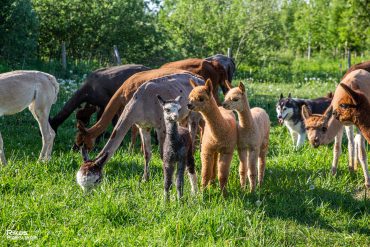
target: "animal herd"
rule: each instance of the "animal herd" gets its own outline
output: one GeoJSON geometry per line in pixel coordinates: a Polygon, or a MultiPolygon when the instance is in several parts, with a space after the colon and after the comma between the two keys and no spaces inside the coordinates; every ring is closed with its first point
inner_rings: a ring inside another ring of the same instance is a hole
{"type": "MultiPolygon", "coordinates": [[[[78,132],[75,140],[74,149],[80,150],[84,161],[77,173],[77,181],[83,190],[90,190],[102,180],[104,166],[114,154],[131,128],[131,143],[134,147],[137,134],[139,132],[145,160],[143,178],[146,182],[150,178],[149,167],[152,154],[151,143],[151,129],[155,130],[163,163],[164,185],[165,198],[169,199],[175,171],[178,199],[183,196],[185,170],[189,176],[192,194],[198,191],[194,152],[199,147],[201,158],[201,186],[203,190],[217,179],[222,194],[226,195],[230,167],[234,151],[238,152],[240,184],[242,189],[246,189],[247,177],[251,193],[263,183],[269,144],[270,118],[264,109],[250,106],[245,85],[241,82],[234,88],[231,84],[236,68],[232,58],[219,54],[205,59],[189,59],[168,63],[157,69],[151,69],[142,65],[126,65],[96,70],[87,77],[84,83],[65,104],[58,114],[49,118],[51,107],[57,100],[59,86],[54,76],[38,71],[16,71],[0,74],[0,116],[14,114],[28,107],[37,121],[42,135],[42,148],[39,159],[45,161],[50,159],[54,140],[58,127],[76,110],[78,132]],[[114,127],[109,139],[95,159],[90,159],[88,154],[94,147],[95,143],[107,130],[111,122],[114,127]],[[97,113],[97,122],[91,127],[87,127],[94,113],[97,113]],[[224,93],[224,101],[219,94],[219,88],[224,93]],[[200,145],[196,143],[199,135],[200,145]]],[[[301,148],[307,136],[311,146],[316,147],[334,142],[334,156],[332,164],[332,173],[336,175],[344,128],[348,138],[349,170],[355,170],[359,161],[364,173],[366,187],[370,187],[365,140],[370,141],[370,61],[351,67],[341,80],[334,93],[318,99],[303,99],[281,96],[276,106],[278,122],[285,125],[289,130],[295,150],[301,148]],[[359,130],[354,138],[354,125],[359,130]]],[[[2,138],[0,134],[0,162],[6,164],[2,138]]]]}

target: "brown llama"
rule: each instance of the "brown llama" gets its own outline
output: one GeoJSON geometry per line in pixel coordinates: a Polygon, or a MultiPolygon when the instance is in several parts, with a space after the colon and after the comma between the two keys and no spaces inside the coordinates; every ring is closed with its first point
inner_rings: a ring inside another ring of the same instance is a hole
{"type": "Polygon", "coordinates": [[[269,140],[270,124],[269,116],[264,109],[258,107],[250,108],[244,84],[240,82],[238,87],[232,88],[229,84],[229,91],[226,95],[223,105],[224,109],[234,110],[237,112],[239,121],[238,130],[238,152],[240,161],[239,170],[241,187],[245,189],[246,183],[246,176],[248,175],[250,186],[250,192],[254,191],[256,186],[257,166],[257,160],[258,162],[258,183],[260,187],[263,181],[266,163],[266,157],[268,149],[269,140]]]}
{"type": "Polygon", "coordinates": [[[203,189],[209,185],[209,183],[215,179],[217,168],[218,170],[218,177],[221,191],[225,196],[226,192],[226,187],[228,179],[233,152],[237,143],[237,124],[233,112],[222,107],[218,107],[216,102],[212,94],[213,89],[211,80],[207,80],[205,86],[198,86],[192,79],[190,82],[193,88],[189,96],[189,101],[188,108],[193,111],[200,112],[205,121],[204,134],[202,138],[201,148],[202,178],[202,185],[203,189]]]}

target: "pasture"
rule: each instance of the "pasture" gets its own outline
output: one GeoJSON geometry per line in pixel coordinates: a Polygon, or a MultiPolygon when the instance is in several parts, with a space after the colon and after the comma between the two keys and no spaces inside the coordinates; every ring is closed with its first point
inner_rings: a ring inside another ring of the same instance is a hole
{"type": "MultiPolygon", "coordinates": [[[[257,83],[245,78],[238,78],[235,83],[242,79],[246,84],[251,105],[263,107],[268,111],[272,124],[268,157],[264,185],[253,194],[239,189],[238,162],[236,152],[232,161],[231,174],[228,184],[228,196],[223,199],[217,185],[191,198],[189,180],[185,178],[184,198],[181,202],[175,200],[176,190],[172,187],[170,204],[163,201],[163,175],[158,147],[154,147],[150,170],[150,182],[141,182],[144,159],[138,144],[133,153],[128,151],[128,137],[106,166],[104,180],[92,193],[83,193],[76,182],[75,175],[82,161],[81,155],[70,150],[77,130],[73,114],[58,131],[51,161],[47,164],[36,162],[42,144],[36,122],[29,111],[1,118],[0,129],[4,140],[5,152],[9,165],[0,169],[0,246],[44,245],[58,246],[240,246],[370,246],[370,212],[369,191],[364,190],[364,180],[361,168],[355,173],[348,173],[346,143],[344,141],[338,172],[335,177],[330,174],[332,146],[323,146],[313,150],[307,142],[301,151],[293,151],[290,137],[286,128],[276,124],[275,104],[281,92],[287,95],[290,91],[294,97],[319,97],[335,89],[336,83],[334,79],[323,80],[309,79],[288,84],[257,83]],[[6,231],[26,231],[31,240],[11,240],[6,231]]],[[[76,88],[75,81],[63,81],[57,104],[53,106],[51,116],[55,114],[76,88]]],[[[199,177],[201,164],[198,150],[196,154],[196,169],[199,177]]],[[[98,151],[104,145],[102,141],[98,146],[98,151]]]]}

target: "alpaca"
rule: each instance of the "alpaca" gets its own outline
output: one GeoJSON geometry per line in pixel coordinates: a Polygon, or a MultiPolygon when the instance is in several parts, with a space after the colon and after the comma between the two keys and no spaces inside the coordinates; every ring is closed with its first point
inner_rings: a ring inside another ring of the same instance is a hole
{"type": "MultiPolygon", "coordinates": [[[[98,119],[99,119],[110,99],[118,89],[128,78],[136,73],[149,70],[150,69],[142,65],[129,64],[129,65],[116,66],[108,68],[103,68],[93,71],[86,79],[84,83],[64,105],[62,109],[52,118],[49,120],[50,124],[56,133],[58,128],[72,113],[76,109],[83,103],[99,108],[98,115],[98,119]]],[[[80,119],[76,116],[77,120],[81,120],[85,122],[89,119],[94,112],[90,112],[91,108],[82,116],[86,116],[84,119],[80,119]]]]}
{"type": "Polygon", "coordinates": [[[204,134],[202,138],[201,148],[202,178],[202,184],[203,190],[211,181],[215,179],[217,167],[218,169],[218,176],[221,192],[226,196],[226,187],[228,179],[233,152],[237,142],[237,125],[233,112],[217,106],[216,102],[212,94],[212,82],[208,79],[206,82],[205,86],[198,86],[194,81],[190,80],[193,89],[190,94],[188,108],[193,111],[200,112],[205,121],[204,134]],[[218,167],[216,165],[218,159],[218,167]]]}
{"type": "MultiPolygon", "coordinates": [[[[54,76],[38,71],[15,71],[11,72],[0,74],[0,116],[5,115],[11,115],[19,112],[28,107],[34,117],[38,122],[42,137],[42,149],[39,158],[39,160],[45,161],[50,160],[55,133],[49,124],[48,119],[51,107],[56,102],[59,89],[59,85],[54,76]]],[[[5,165],[6,161],[3,148],[3,141],[0,133],[0,163],[5,165]]]]}
{"type": "Polygon", "coordinates": [[[370,99],[370,73],[364,70],[360,69],[361,70],[356,70],[348,74],[342,82],[340,83],[335,92],[332,104],[333,114],[338,120],[346,125],[351,124],[355,124],[360,130],[368,142],[370,142],[370,99]]]}
{"type": "Polygon", "coordinates": [[[227,78],[226,72],[222,65],[216,60],[208,61],[203,59],[193,58],[188,59],[167,63],[161,66],[161,68],[172,68],[186,70],[201,76],[206,80],[209,79],[213,82],[213,94],[215,98],[218,105],[221,105],[221,101],[219,97],[219,85],[225,95],[228,89],[225,82],[227,78]]]}
{"type": "Polygon", "coordinates": [[[213,61],[217,61],[218,62],[222,65],[226,72],[227,76],[227,81],[232,82],[233,76],[236,70],[236,66],[234,61],[233,58],[221,54],[217,54],[210,57],[204,59],[211,62],[213,61]]]}
{"type": "Polygon", "coordinates": [[[192,88],[189,84],[189,80],[191,79],[202,85],[204,82],[201,78],[189,72],[180,71],[180,73],[176,73],[154,78],[139,87],[125,107],[108,141],[95,160],[89,160],[84,149],[82,149],[84,160],[77,175],[77,182],[84,190],[92,187],[98,183],[102,178],[102,171],[105,164],[118,148],[131,126],[135,124],[139,127],[140,133],[143,141],[145,166],[144,169],[143,180],[146,181],[149,179],[149,164],[151,157],[150,129],[154,128],[158,136],[161,159],[163,156],[163,145],[165,138],[165,123],[163,117],[163,110],[157,99],[156,95],[158,94],[166,98],[174,98],[178,96],[182,96],[180,102],[181,108],[179,111],[179,116],[178,121],[181,122],[189,116],[190,123],[197,120],[198,116],[192,117],[198,113],[189,112],[186,106],[187,102],[187,98],[192,88]]]}
{"type": "Polygon", "coordinates": [[[163,165],[165,194],[165,198],[169,200],[169,190],[172,184],[173,176],[176,162],[177,164],[177,176],[176,183],[178,199],[182,198],[183,194],[184,174],[185,167],[187,168],[190,181],[192,194],[196,193],[197,189],[197,179],[195,169],[195,163],[193,155],[191,136],[187,128],[179,126],[177,122],[179,118],[179,111],[181,107],[180,101],[182,96],[178,96],[175,100],[163,100],[161,96],[157,95],[158,100],[163,108],[163,116],[165,123],[166,134],[163,146],[163,165]]]}
{"type": "Polygon", "coordinates": [[[250,108],[244,84],[240,81],[239,87],[233,88],[229,84],[229,91],[226,95],[223,105],[224,109],[234,110],[237,112],[239,121],[238,132],[238,143],[237,143],[240,162],[239,170],[241,187],[245,189],[246,183],[246,175],[248,174],[251,192],[255,190],[256,185],[257,161],[258,159],[258,182],[261,187],[264,176],[269,140],[270,124],[269,116],[263,109],[258,107],[250,108]]]}
{"type": "Polygon", "coordinates": [[[102,134],[108,127],[109,124],[116,114],[120,113],[125,107],[139,87],[152,79],[167,75],[179,73],[190,73],[182,70],[174,69],[156,69],[147,71],[139,72],[135,74],[125,81],[120,88],[116,91],[107,104],[100,118],[91,128],[87,129],[81,121],[78,122],[77,126],[79,130],[76,137],[76,145],[79,147],[83,147],[91,151],[95,143],[96,138],[102,134]]]}
{"type": "MultiPolygon", "coordinates": [[[[332,166],[331,171],[334,176],[337,171],[338,161],[342,151],[342,147],[343,125],[337,120],[331,116],[331,112],[327,111],[322,115],[320,114],[312,114],[310,110],[305,106],[302,107],[302,115],[304,119],[309,141],[314,148],[316,148],[321,145],[326,145],[334,141],[332,166]]],[[[366,159],[360,158],[364,156],[362,153],[365,147],[363,138],[361,134],[357,133],[355,139],[353,132],[354,132],[352,124],[351,126],[344,126],[346,131],[348,142],[348,152],[349,156],[348,169],[351,171],[357,170],[357,157],[364,168],[368,167],[366,159]]],[[[365,180],[368,184],[369,178],[367,169],[364,169],[365,180]]]]}

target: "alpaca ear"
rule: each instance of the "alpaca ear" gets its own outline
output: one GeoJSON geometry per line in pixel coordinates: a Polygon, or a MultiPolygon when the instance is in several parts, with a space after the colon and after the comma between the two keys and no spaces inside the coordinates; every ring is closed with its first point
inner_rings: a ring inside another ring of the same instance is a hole
{"type": "Polygon", "coordinates": [[[327,125],[333,113],[333,107],[331,104],[325,112],[323,116],[323,120],[324,120],[323,124],[326,125],[327,125]]]}
{"type": "Polygon", "coordinates": [[[85,162],[89,161],[88,151],[87,150],[85,146],[83,145],[80,149],[82,157],[83,157],[83,161],[85,162]]]}
{"type": "Polygon", "coordinates": [[[205,85],[208,95],[212,95],[211,94],[213,90],[212,81],[209,79],[208,78],[205,85]]]}
{"type": "Polygon", "coordinates": [[[305,105],[302,105],[302,113],[301,113],[304,120],[308,119],[312,114],[310,109],[305,105]]]}
{"type": "Polygon", "coordinates": [[[291,93],[289,93],[288,96],[289,99],[291,99],[291,93]]]}
{"type": "Polygon", "coordinates": [[[191,79],[189,81],[190,85],[194,88],[198,86],[196,82],[191,79]]]}
{"type": "Polygon", "coordinates": [[[329,98],[333,98],[334,94],[333,96],[333,92],[330,91],[327,95],[326,97],[329,98]]]}
{"type": "Polygon", "coordinates": [[[357,92],[345,84],[341,83],[339,85],[344,89],[351,98],[354,104],[354,105],[358,105],[361,101],[363,98],[363,97],[362,93],[357,92]]]}
{"type": "Polygon", "coordinates": [[[227,80],[225,80],[225,83],[228,90],[231,90],[232,88],[232,87],[231,83],[227,80]]]}
{"type": "Polygon", "coordinates": [[[245,90],[245,87],[243,83],[244,82],[239,82],[239,88],[244,94],[245,90]]]}
{"type": "Polygon", "coordinates": [[[182,96],[180,95],[177,97],[176,97],[175,101],[178,103],[180,103],[180,101],[182,98],[182,96]]]}
{"type": "Polygon", "coordinates": [[[82,132],[84,134],[88,133],[87,132],[87,131],[84,124],[81,120],[78,120],[77,123],[77,127],[81,133],[82,132]]]}
{"type": "Polygon", "coordinates": [[[104,152],[103,155],[100,155],[94,160],[94,164],[97,166],[102,167],[107,160],[109,152],[104,152]]]}
{"type": "Polygon", "coordinates": [[[280,99],[280,100],[284,98],[283,94],[281,92],[280,99]]]}
{"type": "Polygon", "coordinates": [[[162,106],[166,103],[165,102],[161,96],[157,94],[158,95],[156,95],[159,102],[162,106]]]}

